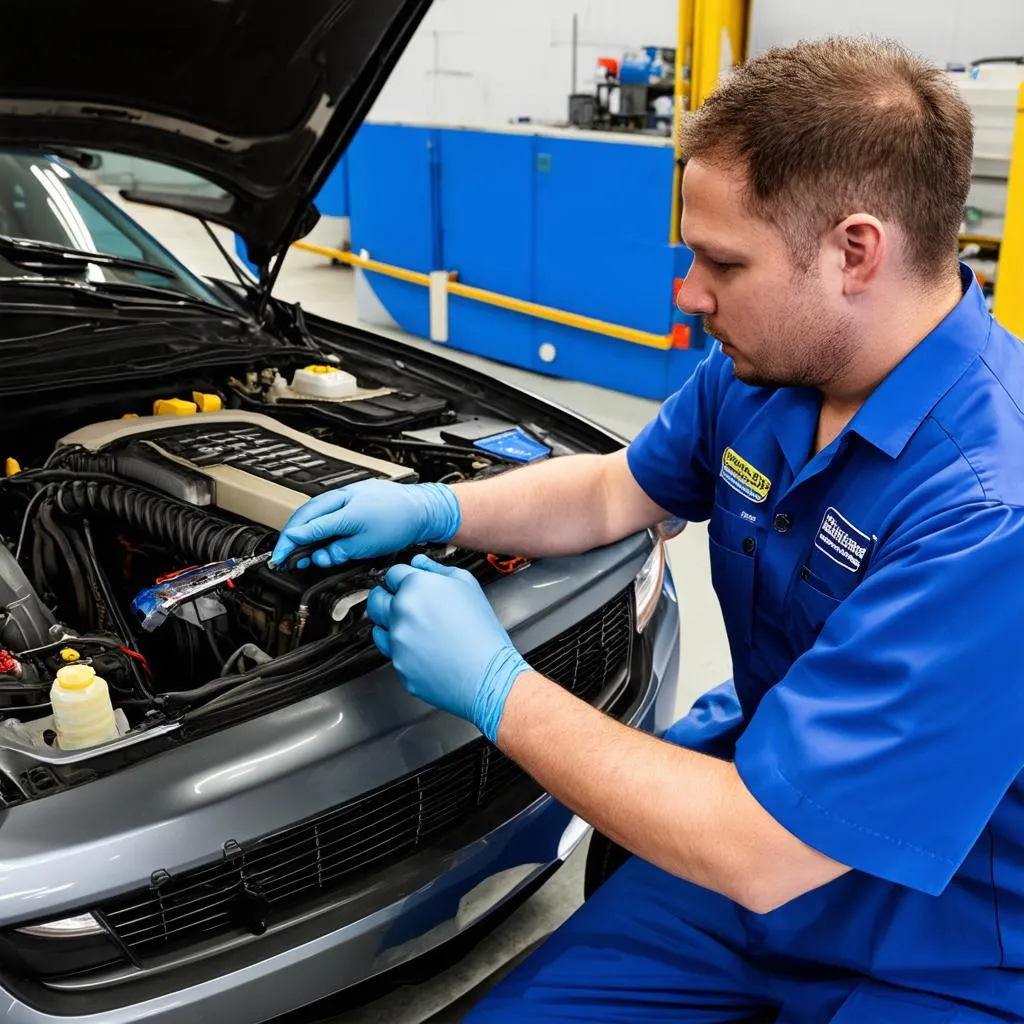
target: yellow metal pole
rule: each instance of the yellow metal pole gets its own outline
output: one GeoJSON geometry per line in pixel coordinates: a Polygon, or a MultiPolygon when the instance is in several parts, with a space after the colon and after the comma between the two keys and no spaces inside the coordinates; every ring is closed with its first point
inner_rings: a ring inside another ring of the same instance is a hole
{"type": "Polygon", "coordinates": [[[658,335],[589,317],[471,287],[455,281],[449,281],[447,290],[451,294],[555,323],[658,349],[667,349],[671,347],[671,337],[667,335],[658,335]]]}
{"type": "Polygon", "coordinates": [[[680,244],[681,192],[682,177],[680,131],[685,112],[697,110],[717,86],[722,69],[720,65],[721,60],[723,33],[727,33],[732,47],[734,64],[746,59],[748,46],[751,0],[679,0],[675,102],[676,106],[675,163],[670,234],[671,244],[680,244]],[[683,67],[689,68],[689,82],[683,80],[683,67]]]}
{"type": "Polygon", "coordinates": [[[994,315],[1004,327],[1019,337],[1024,338],[1024,82],[1019,91],[1009,174],[1006,209],[1002,242],[1000,246],[998,270],[994,301],[994,315]]]}
{"type": "Polygon", "coordinates": [[[696,110],[716,88],[723,69],[721,63],[723,36],[727,35],[732,54],[732,64],[741,63],[746,57],[748,27],[750,11],[750,0],[695,0],[693,39],[693,51],[690,88],[690,110],[696,110]]]}
{"type": "Polygon", "coordinates": [[[695,0],[694,8],[690,97],[690,110],[697,110],[713,89],[718,73],[718,28],[721,19],[715,16],[719,0],[695,0]]]}
{"type": "Polygon", "coordinates": [[[682,159],[681,130],[683,115],[688,110],[692,76],[692,59],[694,0],[679,0],[678,13],[675,79],[674,167],[670,233],[670,243],[676,245],[680,243],[682,159]],[[688,70],[689,79],[683,75],[688,70]]]}
{"type": "Polygon", "coordinates": [[[299,241],[294,243],[294,248],[330,258],[342,262],[359,267],[407,282],[429,287],[430,283],[430,278],[428,274],[408,270],[355,255],[351,252],[299,241]]]}
{"type": "MultiPolygon", "coordinates": [[[[489,305],[612,338],[657,349],[666,350],[672,347],[672,336],[655,334],[538,304],[466,285],[449,279],[446,290],[451,294],[489,305]]],[[[299,241],[294,243],[295,248],[333,259],[362,269],[426,287],[430,286],[430,275],[405,269],[357,255],[351,252],[299,241]]]]}

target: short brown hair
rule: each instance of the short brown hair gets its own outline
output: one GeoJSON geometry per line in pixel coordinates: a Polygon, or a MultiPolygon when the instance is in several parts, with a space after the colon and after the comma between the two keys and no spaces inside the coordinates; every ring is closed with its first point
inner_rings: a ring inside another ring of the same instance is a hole
{"type": "Polygon", "coordinates": [[[947,272],[956,263],[959,232],[971,179],[973,132],[971,112],[946,74],[891,40],[830,38],[769,50],[738,68],[682,126],[682,144],[686,157],[741,161],[748,173],[750,210],[780,228],[798,265],[809,266],[822,236],[851,213],[864,212],[900,226],[906,237],[906,261],[921,279],[947,272]]]}

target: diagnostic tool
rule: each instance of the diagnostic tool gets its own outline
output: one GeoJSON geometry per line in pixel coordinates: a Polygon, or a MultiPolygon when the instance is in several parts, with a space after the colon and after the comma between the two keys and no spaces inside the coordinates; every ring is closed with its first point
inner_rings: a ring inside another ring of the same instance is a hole
{"type": "Polygon", "coordinates": [[[131,609],[145,631],[150,632],[156,629],[177,609],[183,605],[220,588],[240,576],[249,569],[270,562],[270,552],[245,558],[233,558],[188,569],[164,579],[140,592],[132,602],[131,609]]]}

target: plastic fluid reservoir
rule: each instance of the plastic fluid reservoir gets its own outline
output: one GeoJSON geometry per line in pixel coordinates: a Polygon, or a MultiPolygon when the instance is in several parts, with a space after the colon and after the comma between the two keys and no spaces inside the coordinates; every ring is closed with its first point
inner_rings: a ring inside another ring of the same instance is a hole
{"type": "Polygon", "coordinates": [[[117,738],[119,734],[106,681],[97,675],[90,665],[72,664],[59,669],[50,692],[58,747],[67,750],[88,748],[117,738]]]}
{"type": "Polygon", "coordinates": [[[325,365],[312,365],[295,371],[291,385],[292,389],[300,395],[330,399],[353,395],[359,391],[356,377],[336,367],[325,365]]]}

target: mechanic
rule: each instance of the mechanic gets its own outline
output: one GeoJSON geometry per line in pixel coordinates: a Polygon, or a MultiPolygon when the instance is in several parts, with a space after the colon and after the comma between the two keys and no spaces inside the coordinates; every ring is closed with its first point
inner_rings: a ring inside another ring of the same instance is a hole
{"type": "Polygon", "coordinates": [[[469,1015],[470,1021],[616,1021],[963,1022],[1024,1021],[1024,691],[1018,638],[1024,586],[1024,348],[991,318],[972,272],[958,264],[958,235],[973,165],[971,115],[945,75],[892,43],[832,39],[768,51],[737,70],[685,126],[683,237],[695,257],[678,299],[682,309],[701,315],[719,343],[624,453],[561,458],[467,486],[366,483],[316,498],[297,512],[278,543],[278,561],[297,544],[325,541],[313,561],[328,566],[430,540],[541,557],[582,552],[674,517],[709,521],[712,573],[730,641],[735,681],[707,695],[662,740],[622,726],[529,669],[470,576],[422,558],[392,569],[368,602],[377,643],[412,693],[473,723],[563,803],[636,856],[469,1015]]]}

